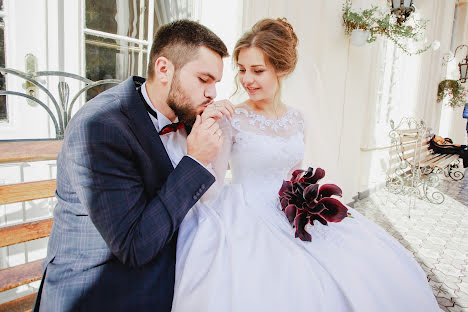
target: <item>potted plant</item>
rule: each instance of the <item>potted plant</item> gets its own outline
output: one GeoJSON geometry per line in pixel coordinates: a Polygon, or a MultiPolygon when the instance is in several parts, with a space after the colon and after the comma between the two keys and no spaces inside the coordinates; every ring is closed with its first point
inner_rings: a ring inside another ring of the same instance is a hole
{"type": "Polygon", "coordinates": [[[464,88],[461,83],[457,80],[451,80],[447,79],[440,82],[438,86],[437,102],[442,102],[446,99],[449,99],[447,103],[451,108],[461,107],[465,106],[465,104],[468,93],[464,88]]]}
{"type": "Polygon", "coordinates": [[[370,9],[366,9],[361,12],[351,11],[351,0],[346,0],[346,1],[343,7],[343,21],[345,28],[345,33],[351,36],[351,43],[355,45],[360,46],[364,45],[366,42],[370,43],[376,40],[376,38],[371,31],[374,27],[375,22],[374,17],[378,7],[373,7],[370,9]]]}

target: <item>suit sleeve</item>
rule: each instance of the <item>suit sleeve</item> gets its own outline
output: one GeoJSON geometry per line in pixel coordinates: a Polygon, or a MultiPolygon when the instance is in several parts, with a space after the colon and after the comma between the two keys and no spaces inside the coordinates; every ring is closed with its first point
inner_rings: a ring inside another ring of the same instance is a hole
{"type": "Polygon", "coordinates": [[[67,150],[67,171],[73,188],[77,194],[80,202],[86,209],[93,223],[104,239],[114,255],[123,263],[133,267],[142,266],[155,258],[158,254],[173,237],[186,214],[199,198],[214,182],[215,178],[201,165],[186,155],[172,172],[155,197],[149,200],[144,188],[144,184],[131,148],[118,128],[96,121],[90,120],[82,127],[76,127],[70,131],[64,145],[67,150]]]}

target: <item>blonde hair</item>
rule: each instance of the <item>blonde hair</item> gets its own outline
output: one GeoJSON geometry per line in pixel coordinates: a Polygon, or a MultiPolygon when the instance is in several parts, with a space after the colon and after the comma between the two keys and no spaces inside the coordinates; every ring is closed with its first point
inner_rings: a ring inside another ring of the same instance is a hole
{"type": "MultiPolygon", "coordinates": [[[[237,65],[239,54],[242,49],[255,47],[259,49],[264,53],[266,60],[274,67],[276,74],[280,74],[286,76],[293,72],[297,63],[297,47],[298,40],[292,26],[287,22],[286,18],[268,19],[259,20],[250,31],[245,32],[243,36],[236,43],[233,54],[234,64],[237,65]]],[[[274,103],[279,102],[281,82],[278,76],[278,89],[275,95],[274,103]]],[[[239,87],[238,77],[236,74],[236,90],[234,94],[238,93],[239,87]]]]}

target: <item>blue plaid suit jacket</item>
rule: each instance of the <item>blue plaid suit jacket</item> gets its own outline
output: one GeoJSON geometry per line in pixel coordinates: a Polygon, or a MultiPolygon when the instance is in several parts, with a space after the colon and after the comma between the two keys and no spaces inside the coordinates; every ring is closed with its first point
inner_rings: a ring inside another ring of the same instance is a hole
{"type": "Polygon", "coordinates": [[[177,230],[185,215],[207,189],[211,186],[215,179],[205,168],[186,155],[174,169],[135,87],[145,82],[142,77],[132,77],[117,86],[101,94],[86,104],[75,115],[67,127],[62,149],[57,159],[57,204],[54,211],[54,222],[49,241],[47,256],[44,262],[44,274],[34,311],[170,311],[172,302],[175,271],[175,261],[177,230]]]}

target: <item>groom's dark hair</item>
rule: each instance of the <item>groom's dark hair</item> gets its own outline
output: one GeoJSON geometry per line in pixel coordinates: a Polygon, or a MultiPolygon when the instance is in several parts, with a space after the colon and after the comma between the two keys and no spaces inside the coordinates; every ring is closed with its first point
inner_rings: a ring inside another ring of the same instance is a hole
{"type": "Polygon", "coordinates": [[[220,55],[223,58],[229,56],[226,46],[219,37],[206,27],[196,22],[188,20],[179,20],[164,25],[160,27],[155,35],[150,55],[150,60],[148,66],[148,80],[152,80],[154,73],[154,63],[158,57],[163,56],[170,60],[174,65],[176,70],[180,69],[188,62],[197,56],[198,47],[204,46],[220,55]]]}

